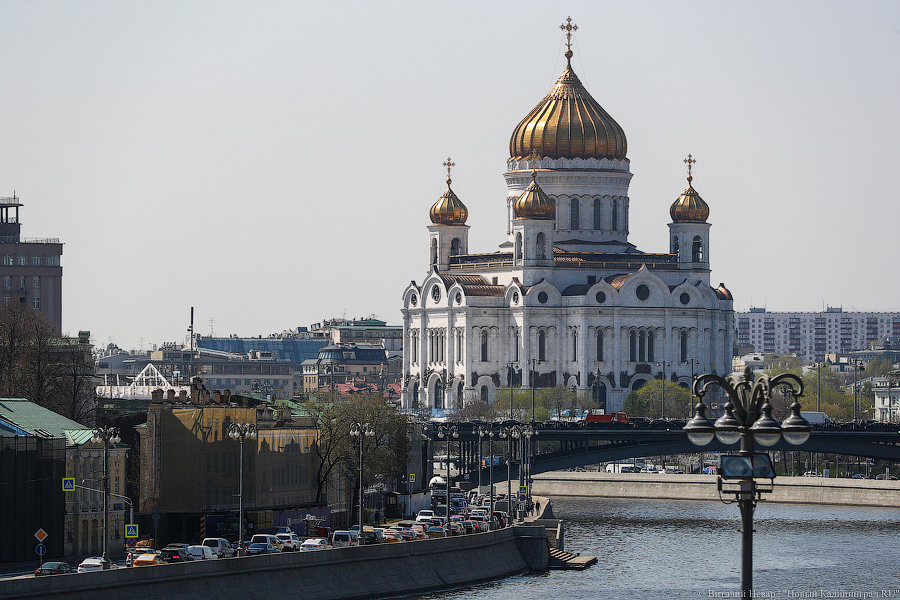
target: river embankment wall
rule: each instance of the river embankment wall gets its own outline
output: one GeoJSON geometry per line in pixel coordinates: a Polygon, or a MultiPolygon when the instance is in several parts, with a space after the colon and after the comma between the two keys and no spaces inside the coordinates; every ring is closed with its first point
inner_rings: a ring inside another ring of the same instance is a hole
{"type": "MultiPolygon", "coordinates": [[[[533,492],[545,496],[579,496],[616,498],[694,500],[720,500],[716,475],[659,474],[634,473],[614,474],[595,472],[578,472],[558,471],[534,475],[533,492]]],[[[765,501],[778,503],[894,507],[900,506],[900,481],[808,477],[777,477],[774,481],[773,491],[763,495],[765,501]]],[[[762,480],[765,486],[769,480],[762,480]]]]}
{"type": "Polygon", "coordinates": [[[518,526],[490,532],[455,537],[308,552],[299,552],[146,567],[120,568],[102,572],[41,577],[27,577],[0,581],[0,600],[39,598],[43,600],[95,600],[99,598],[139,598],[143,600],[186,598],[193,600],[245,600],[249,598],[294,598],[306,600],[345,600],[393,596],[461,586],[547,568],[549,553],[546,531],[542,527],[518,526]]]}

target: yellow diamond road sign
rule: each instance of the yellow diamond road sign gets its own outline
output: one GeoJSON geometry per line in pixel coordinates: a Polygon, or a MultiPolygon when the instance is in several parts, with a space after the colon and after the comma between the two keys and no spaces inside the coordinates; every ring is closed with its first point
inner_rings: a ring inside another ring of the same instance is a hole
{"type": "Polygon", "coordinates": [[[49,536],[41,527],[34,535],[36,539],[40,542],[42,542],[49,536]]]}

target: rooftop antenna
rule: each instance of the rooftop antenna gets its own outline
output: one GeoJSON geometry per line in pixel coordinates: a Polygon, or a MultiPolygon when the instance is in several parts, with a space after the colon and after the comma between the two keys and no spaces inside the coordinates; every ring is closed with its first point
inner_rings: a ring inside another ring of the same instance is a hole
{"type": "Polygon", "coordinates": [[[210,317],[209,320],[209,326],[210,334],[209,334],[211,338],[214,337],[214,318],[210,317]]]}

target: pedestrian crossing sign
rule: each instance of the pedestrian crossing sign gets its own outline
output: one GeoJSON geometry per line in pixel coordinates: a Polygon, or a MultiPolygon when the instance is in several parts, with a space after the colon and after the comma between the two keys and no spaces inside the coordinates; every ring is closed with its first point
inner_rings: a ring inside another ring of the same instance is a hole
{"type": "Polygon", "coordinates": [[[64,492],[71,492],[75,490],[75,479],[72,477],[68,477],[66,478],[62,478],[62,488],[64,492]]]}
{"type": "Polygon", "coordinates": [[[522,495],[527,495],[528,493],[528,486],[524,485],[520,485],[519,488],[519,494],[522,495]]]}
{"type": "Polygon", "coordinates": [[[138,530],[139,528],[137,524],[126,524],[125,529],[125,539],[132,538],[138,538],[138,530]]]}
{"type": "Polygon", "coordinates": [[[411,483],[415,483],[416,477],[417,476],[413,473],[412,472],[409,476],[408,481],[411,483]]]}

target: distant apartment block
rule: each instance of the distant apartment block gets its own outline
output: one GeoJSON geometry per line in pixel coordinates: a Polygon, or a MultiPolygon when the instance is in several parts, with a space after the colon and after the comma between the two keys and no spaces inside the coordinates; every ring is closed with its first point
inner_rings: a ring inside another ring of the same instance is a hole
{"type": "Polygon", "coordinates": [[[62,328],[62,268],[60,262],[62,243],[56,238],[21,238],[21,224],[19,220],[19,208],[23,206],[16,195],[9,197],[0,197],[0,278],[3,302],[17,302],[30,306],[44,315],[55,325],[55,333],[60,336],[62,328]]]}
{"type": "Polygon", "coordinates": [[[824,361],[827,354],[846,355],[853,350],[865,349],[870,343],[890,338],[900,338],[900,312],[845,312],[840,308],[829,307],[825,312],[768,312],[763,308],[752,308],[747,312],[735,312],[735,342],[739,349],[751,349],[755,352],[781,354],[794,353],[805,362],[815,362],[824,361]]]}

